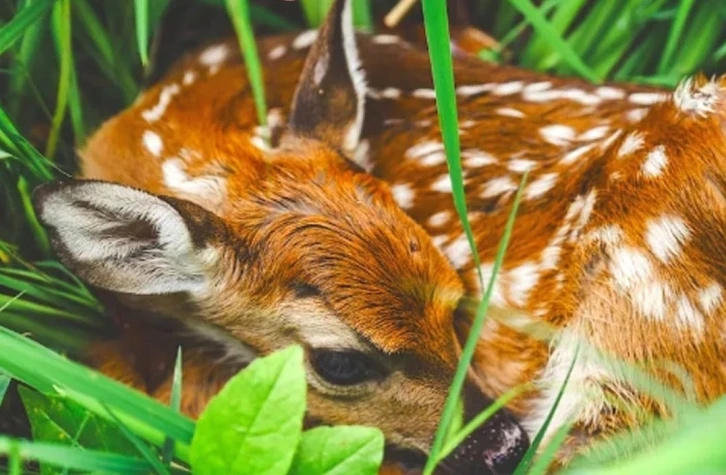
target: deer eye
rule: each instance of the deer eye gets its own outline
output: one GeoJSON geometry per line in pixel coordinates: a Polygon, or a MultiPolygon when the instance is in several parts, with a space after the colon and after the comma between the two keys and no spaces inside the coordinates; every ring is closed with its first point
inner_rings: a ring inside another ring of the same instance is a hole
{"type": "Polygon", "coordinates": [[[361,352],[352,350],[316,350],[312,356],[311,361],[311,365],[321,378],[332,384],[344,386],[355,385],[380,376],[382,372],[381,369],[372,358],[361,352]]]}

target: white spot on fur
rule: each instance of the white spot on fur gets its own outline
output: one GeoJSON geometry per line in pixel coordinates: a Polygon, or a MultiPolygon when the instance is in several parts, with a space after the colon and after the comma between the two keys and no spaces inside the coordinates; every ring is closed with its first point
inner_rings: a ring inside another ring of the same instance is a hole
{"type": "Polygon", "coordinates": [[[536,400],[534,408],[521,423],[532,438],[542,428],[557,400],[571,366],[570,378],[543,438],[542,443],[547,445],[555,432],[570,421],[577,421],[587,425],[592,424],[600,417],[601,411],[607,406],[607,398],[600,384],[601,381],[607,381],[613,374],[597,351],[588,344],[576,327],[570,326],[563,330],[553,341],[551,354],[539,380],[537,386],[541,387],[542,396],[536,400]]]}
{"type": "Polygon", "coordinates": [[[532,170],[538,163],[532,160],[522,159],[512,159],[508,164],[508,169],[513,172],[518,173],[523,173],[532,170]]]}
{"type": "Polygon", "coordinates": [[[719,103],[721,90],[717,82],[710,81],[698,88],[694,88],[693,78],[686,78],[679,84],[674,93],[673,98],[675,104],[682,112],[692,112],[702,117],[715,111],[715,106],[719,103]]]}
{"type": "Polygon", "coordinates": [[[704,322],[704,317],[687,296],[684,294],[678,298],[676,305],[676,313],[678,321],[687,328],[700,332],[703,330],[704,322]]]}
{"type": "Polygon", "coordinates": [[[614,100],[623,99],[625,96],[625,92],[621,89],[616,88],[608,86],[602,86],[595,89],[594,93],[603,99],[610,100],[614,100]]]}
{"type": "Polygon", "coordinates": [[[465,96],[469,96],[476,95],[491,91],[494,87],[494,84],[488,83],[483,84],[473,85],[465,85],[457,87],[456,91],[458,95],[465,96]]]}
{"type": "Polygon", "coordinates": [[[444,193],[450,193],[452,190],[452,184],[449,175],[445,174],[432,183],[431,190],[444,193]]]}
{"type": "Polygon", "coordinates": [[[587,234],[587,238],[605,243],[611,245],[619,244],[623,238],[623,231],[618,225],[610,224],[594,229],[587,234]]]}
{"type": "Polygon", "coordinates": [[[645,108],[638,108],[630,110],[626,113],[626,119],[631,122],[635,123],[641,121],[648,113],[649,109],[645,108]]]}
{"type": "Polygon", "coordinates": [[[268,59],[272,60],[276,60],[282,58],[287,52],[287,47],[284,45],[278,45],[270,50],[267,55],[268,59]]]}
{"type": "Polygon", "coordinates": [[[577,137],[577,140],[584,141],[588,141],[597,140],[602,138],[606,136],[606,135],[610,129],[607,125],[601,125],[603,126],[598,126],[588,130],[577,137]]]}
{"type": "Polygon", "coordinates": [[[354,151],[353,156],[353,161],[360,166],[367,172],[371,172],[375,166],[375,164],[370,155],[370,142],[367,140],[361,140],[358,144],[354,151]]]}
{"type": "Polygon", "coordinates": [[[543,127],[538,130],[543,139],[554,145],[561,146],[567,145],[575,136],[575,130],[568,126],[557,124],[543,127]]]}
{"type": "Polygon", "coordinates": [[[643,135],[639,132],[632,132],[626,136],[621,145],[617,153],[617,157],[621,158],[633,153],[639,150],[644,144],[644,140],[643,135]]]}
{"type": "Polygon", "coordinates": [[[534,93],[544,91],[550,89],[552,86],[552,82],[548,81],[542,81],[529,84],[524,88],[524,93],[534,93]]]}
{"type": "Polygon", "coordinates": [[[645,239],[650,249],[659,260],[666,263],[673,257],[677,256],[681,252],[681,248],[685,241],[689,238],[690,234],[689,228],[683,219],[675,216],[661,216],[661,217],[649,220],[646,225],[645,239]]]}
{"type": "Polygon", "coordinates": [[[449,222],[453,214],[449,211],[445,210],[446,211],[441,211],[434,214],[429,217],[427,223],[429,227],[439,227],[443,226],[449,222]]]}
{"type": "Polygon", "coordinates": [[[517,118],[521,118],[526,117],[524,113],[516,109],[507,107],[502,107],[504,108],[498,108],[495,112],[500,115],[505,116],[517,118]]]}
{"type": "Polygon", "coordinates": [[[698,294],[698,300],[703,311],[711,315],[721,305],[722,301],[723,288],[717,283],[712,283],[712,284],[702,289],[698,294]]]}
{"type": "MultiPolygon", "coordinates": [[[[268,152],[273,151],[271,147],[268,143],[265,135],[255,135],[250,138],[250,143],[255,147],[260,150],[264,152],[268,152]]],[[[265,130],[261,127],[255,129],[258,131],[265,130]]],[[[262,132],[265,133],[267,132],[262,132]]]]}
{"type": "Polygon", "coordinates": [[[372,42],[376,44],[386,45],[399,43],[401,41],[400,37],[394,35],[388,34],[379,34],[372,37],[372,42]]]}
{"type": "Polygon", "coordinates": [[[497,158],[492,155],[486,152],[476,149],[468,149],[461,152],[463,160],[466,167],[474,168],[486,166],[498,163],[497,162],[497,158]]]}
{"type": "Polygon", "coordinates": [[[393,126],[402,124],[404,121],[403,119],[399,118],[389,118],[384,120],[384,125],[393,125],[393,126]]]}
{"type": "Polygon", "coordinates": [[[309,47],[314,43],[317,38],[318,34],[318,30],[306,30],[298,35],[292,42],[292,47],[297,50],[301,50],[309,47]]]}
{"type": "Polygon", "coordinates": [[[196,75],[194,71],[189,70],[185,72],[182,79],[182,83],[184,86],[188,86],[192,84],[193,84],[196,79],[196,75]]]}
{"type": "Polygon", "coordinates": [[[617,286],[623,290],[629,290],[635,286],[645,283],[650,279],[652,272],[651,263],[647,256],[639,250],[628,246],[623,246],[615,249],[613,252],[610,264],[610,270],[617,286]]]}
{"type": "Polygon", "coordinates": [[[452,263],[452,264],[457,270],[462,268],[471,261],[471,250],[466,234],[462,234],[444,248],[443,252],[452,263]]]}
{"type": "Polygon", "coordinates": [[[531,262],[527,262],[508,271],[507,275],[509,282],[508,291],[510,300],[517,306],[522,307],[528,302],[531,291],[537,284],[539,280],[538,264],[531,262]]]}
{"type": "Polygon", "coordinates": [[[161,137],[153,131],[146,130],[143,135],[142,140],[145,147],[152,155],[156,156],[160,156],[163,149],[163,143],[161,137]]]}
{"type": "Polygon", "coordinates": [[[220,177],[212,176],[208,176],[190,177],[185,170],[184,162],[180,159],[174,158],[165,161],[162,166],[163,177],[165,185],[171,190],[176,192],[183,197],[192,201],[208,209],[217,209],[222,205],[225,195],[225,180],[220,177]]]}
{"type": "Polygon", "coordinates": [[[631,291],[631,298],[632,302],[638,311],[644,316],[654,320],[661,321],[665,319],[668,311],[668,305],[673,297],[673,293],[667,283],[656,281],[650,282],[646,282],[641,285],[635,286],[631,291]]]}
{"type": "Polygon", "coordinates": [[[603,100],[598,96],[576,88],[570,88],[561,90],[523,91],[523,98],[528,101],[533,102],[547,102],[557,100],[570,100],[585,105],[597,105],[603,100]]]}
{"type": "Polygon", "coordinates": [[[448,241],[449,237],[448,235],[439,235],[432,238],[433,243],[437,248],[443,252],[443,248],[446,242],[448,241]]]}
{"type": "Polygon", "coordinates": [[[391,191],[394,199],[402,209],[408,209],[412,206],[415,195],[414,191],[410,185],[405,183],[404,183],[391,186],[391,191]]]}
{"type": "Polygon", "coordinates": [[[142,112],[141,115],[147,122],[151,123],[157,121],[162,117],[171,101],[173,97],[180,92],[180,87],[175,83],[164,85],[159,95],[158,103],[153,107],[142,112]]]}
{"type": "Polygon", "coordinates": [[[648,154],[642,168],[643,175],[649,178],[654,178],[661,175],[667,164],[668,160],[665,151],[665,147],[662,145],[658,145],[648,154]]]}
{"type": "Polygon", "coordinates": [[[415,125],[418,127],[423,127],[421,128],[429,127],[432,125],[432,121],[428,119],[423,119],[415,122],[415,125]]]}
{"type": "Polygon", "coordinates": [[[518,93],[523,89],[524,85],[522,81],[513,81],[509,82],[498,84],[492,89],[492,93],[500,96],[513,94],[518,93]]]}
{"type": "Polygon", "coordinates": [[[594,144],[589,144],[577,148],[565,154],[559,163],[563,165],[570,165],[578,161],[582,156],[586,154],[594,148],[594,144]]]}
{"type": "Polygon", "coordinates": [[[409,148],[405,153],[405,157],[412,159],[417,159],[432,153],[440,152],[444,151],[444,147],[442,143],[437,141],[424,141],[409,148]]]}
{"type": "Polygon", "coordinates": [[[628,98],[630,102],[640,105],[652,105],[663,101],[667,99],[667,95],[660,93],[639,92],[637,93],[631,93],[628,98]]]}
{"type": "Polygon", "coordinates": [[[428,99],[434,99],[436,98],[436,94],[434,90],[434,89],[423,88],[419,88],[412,91],[412,96],[417,98],[428,99]]]}
{"type": "Polygon", "coordinates": [[[518,185],[508,176],[501,177],[493,178],[484,184],[483,190],[480,195],[481,198],[489,198],[501,195],[502,194],[518,190],[518,185]]]}
{"type": "Polygon", "coordinates": [[[203,64],[210,67],[218,65],[222,63],[226,60],[230,53],[230,49],[228,45],[224,44],[217,44],[219,45],[214,45],[207,48],[201,53],[199,57],[199,61],[203,64]]]}
{"type": "Polygon", "coordinates": [[[558,174],[556,173],[548,173],[542,175],[528,185],[525,191],[525,199],[534,199],[540,197],[552,189],[557,180],[558,174]]]}

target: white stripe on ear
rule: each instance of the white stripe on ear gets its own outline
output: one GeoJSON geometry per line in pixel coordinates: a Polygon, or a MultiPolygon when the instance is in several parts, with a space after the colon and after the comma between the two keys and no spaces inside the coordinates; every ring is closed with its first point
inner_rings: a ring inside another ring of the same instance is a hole
{"type": "Polygon", "coordinates": [[[359,144],[363,124],[364,116],[366,81],[365,73],[362,68],[357,43],[355,38],[353,12],[352,9],[352,0],[344,0],[345,2],[342,17],[342,30],[344,47],[347,65],[349,74],[352,80],[353,86],[356,92],[358,102],[355,121],[346,134],[343,145],[344,149],[352,153],[359,144]]]}
{"type": "Polygon", "coordinates": [[[315,41],[308,54],[294,96],[289,119],[289,139],[300,137],[315,139],[343,152],[351,159],[355,159],[360,140],[364,120],[366,87],[354,30],[351,0],[336,0],[332,5],[315,41]]]}
{"type": "MultiPolygon", "coordinates": [[[[200,239],[194,239],[188,224],[192,220],[186,219],[176,207],[154,195],[123,185],[94,181],[73,181],[68,183],[45,185],[36,190],[34,202],[39,218],[48,230],[54,247],[62,262],[90,284],[111,291],[134,294],[162,294],[199,291],[204,288],[206,269],[215,260],[206,245],[200,249],[200,239]]],[[[193,212],[208,213],[195,207],[193,212]]],[[[185,205],[184,213],[190,212],[185,205]]]]}

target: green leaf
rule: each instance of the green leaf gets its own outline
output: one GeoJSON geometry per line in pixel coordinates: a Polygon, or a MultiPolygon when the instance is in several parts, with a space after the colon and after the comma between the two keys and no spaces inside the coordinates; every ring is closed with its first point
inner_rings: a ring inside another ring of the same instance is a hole
{"type": "Polygon", "coordinates": [[[2,373],[0,373],[0,406],[1,406],[4,399],[6,393],[11,381],[10,377],[2,373]]]}
{"type": "Polygon", "coordinates": [[[377,429],[359,426],[340,426],[336,427],[318,427],[304,432],[293,465],[290,475],[344,475],[353,473],[363,475],[369,474],[373,475],[377,474],[383,457],[384,437],[381,431],[377,429]]]}
{"type": "Polygon", "coordinates": [[[8,438],[0,435],[0,456],[10,453],[11,468],[9,473],[21,475],[22,471],[22,460],[36,460],[50,464],[90,472],[114,473],[127,475],[136,474],[149,474],[149,466],[145,461],[136,459],[126,456],[98,451],[84,450],[51,443],[33,442],[8,438]]]}
{"type": "Polygon", "coordinates": [[[254,361],[228,382],[216,397],[211,400],[199,418],[190,449],[190,461],[195,474],[217,474],[224,473],[247,474],[287,474],[301,436],[303,416],[305,409],[306,384],[303,363],[303,349],[298,346],[293,346],[254,361]]]}
{"type": "Polygon", "coordinates": [[[7,49],[29,29],[33,24],[44,16],[52,5],[54,0],[39,0],[29,4],[14,16],[12,20],[0,28],[0,54],[4,53],[7,49]]]}
{"type": "MultiPolygon", "coordinates": [[[[265,92],[264,77],[255,39],[253,27],[251,23],[249,0],[226,0],[226,5],[228,13],[234,26],[242,54],[247,68],[247,72],[251,87],[259,124],[263,127],[267,125],[267,108],[265,92]]],[[[263,139],[267,141],[269,137],[263,139]]]]}
{"type": "Polygon", "coordinates": [[[146,66],[148,62],[148,48],[149,26],[149,0],[135,0],[134,3],[135,13],[137,46],[142,65],[146,66]]]}
{"type": "Polygon", "coordinates": [[[114,424],[88,412],[85,408],[69,400],[53,395],[45,395],[22,386],[18,390],[29,418],[34,440],[72,445],[74,439],[78,445],[85,448],[94,449],[122,454],[135,455],[137,452],[134,446],[120,430],[114,424]]]}

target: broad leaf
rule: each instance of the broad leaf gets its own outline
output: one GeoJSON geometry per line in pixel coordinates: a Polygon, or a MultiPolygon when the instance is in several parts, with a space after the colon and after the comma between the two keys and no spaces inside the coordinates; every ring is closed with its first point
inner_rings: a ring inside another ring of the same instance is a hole
{"type": "MultiPolygon", "coordinates": [[[[28,415],[34,440],[41,442],[53,442],[120,454],[136,455],[137,451],[125,435],[112,423],[91,413],[81,406],[69,400],[56,396],[45,395],[21,386],[18,390],[28,415]]],[[[42,473],[57,473],[46,466],[42,466],[42,473]]]]}
{"type": "Polygon", "coordinates": [[[381,431],[377,429],[359,426],[340,426],[336,427],[318,427],[304,432],[290,475],[344,475],[353,473],[363,475],[369,474],[373,475],[377,474],[383,457],[384,437],[381,431]]]}
{"type": "Polygon", "coordinates": [[[305,408],[306,384],[303,363],[303,349],[297,345],[256,360],[227,383],[217,396],[210,401],[198,421],[190,451],[190,460],[194,474],[287,474],[302,433],[302,420],[305,408]]]}

